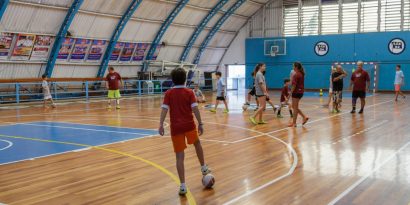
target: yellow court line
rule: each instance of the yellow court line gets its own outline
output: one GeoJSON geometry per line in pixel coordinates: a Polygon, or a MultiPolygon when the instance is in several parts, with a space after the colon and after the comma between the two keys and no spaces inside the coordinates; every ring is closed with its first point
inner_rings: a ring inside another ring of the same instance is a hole
{"type": "MultiPolygon", "coordinates": [[[[68,142],[59,141],[51,140],[47,140],[35,138],[31,138],[18,136],[12,136],[4,135],[0,134],[0,137],[19,139],[20,139],[43,142],[54,143],[70,145],[85,147],[91,148],[104,151],[121,155],[133,158],[134,159],[141,161],[154,167],[169,176],[173,181],[179,185],[180,183],[179,178],[162,166],[156,163],[146,159],[131,154],[116,150],[112,149],[110,149],[98,146],[94,146],[83,144],[68,142]]],[[[196,205],[196,203],[195,199],[189,189],[188,187],[187,190],[187,194],[186,196],[190,205],[196,205]]]]}

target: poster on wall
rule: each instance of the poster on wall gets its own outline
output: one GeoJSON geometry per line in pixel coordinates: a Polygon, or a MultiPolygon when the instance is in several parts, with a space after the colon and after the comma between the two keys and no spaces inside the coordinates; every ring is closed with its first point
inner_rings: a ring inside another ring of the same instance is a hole
{"type": "Polygon", "coordinates": [[[18,34],[17,37],[15,45],[13,51],[11,59],[14,60],[28,60],[32,51],[35,39],[36,36],[32,34],[18,34]]]}
{"type": "Polygon", "coordinates": [[[148,43],[138,43],[135,50],[133,57],[133,61],[142,61],[144,60],[144,56],[145,56],[148,50],[148,48],[150,44],[148,43]]]}
{"type": "Polygon", "coordinates": [[[87,39],[75,39],[75,42],[73,50],[70,57],[70,61],[83,61],[85,58],[91,43],[91,40],[87,39]]]}
{"type": "Polygon", "coordinates": [[[124,43],[120,42],[117,42],[111,56],[110,61],[118,61],[118,59],[122,50],[124,46],[124,43]]]}
{"type": "Polygon", "coordinates": [[[134,50],[136,46],[136,43],[125,43],[124,48],[123,48],[121,53],[120,60],[122,62],[128,62],[130,61],[133,54],[134,50]]]}
{"type": "Polygon", "coordinates": [[[7,60],[10,52],[14,35],[15,34],[9,33],[0,33],[0,60],[7,60]]]}
{"type": "Polygon", "coordinates": [[[87,62],[98,62],[100,61],[106,47],[107,41],[105,40],[93,40],[91,46],[89,50],[89,53],[87,57],[87,62]]]}
{"type": "Polygon", "coordinates": [[[75,39],[69,38],[65,38],[65,39],[61,45],[57,58],[58,61],[63,61],[67,60],[72,49],[73,44],[74,40],[75,39]]]}
{"type": "Polygon", "coordinates": [[[54,37],[50,36],[38,35],[35,40],[33,50],[31,55],[30,60],[47,60],[50,52],[51,46],[54,40],[54,37]]]}
{"type": "Polygon", "coordinates": [[[157,60],[157,58],[159,54],[160,50],[162,46],[161,45],[157,45],[157,47],[154,54],[153,55],[152,60],[157,60]]]}

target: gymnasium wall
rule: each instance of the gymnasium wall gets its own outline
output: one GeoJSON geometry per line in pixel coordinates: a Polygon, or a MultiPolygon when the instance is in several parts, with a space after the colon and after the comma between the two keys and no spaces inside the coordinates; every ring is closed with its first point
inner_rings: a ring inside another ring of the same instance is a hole
{"type": "MultiPolygon", "coordinates": [[[[410,42],[410,32],[380,32],[378,33],[344,34],[338,35],[305,36],[293,37],[286,37],[287,51],[287,55],[272,57],[264,55],[264,40],[281,39],[279,38],[250,38],[246,39],[246,70],[248,77],[257,63],[262,62],[267,63],[267,72],[266,76],[268,87],[275,89],[282,87],[283,79],[288,77],[294,61],[300,61],[303,63],[307,73],[305,83],[306,88],[311,89],[327,89],[329,85],[330,66],[336,61],[343,62],[354,62],[359,60],[371,62],[376,62],[379,64],[378,83],[377,89],[381,91],[389,91],[393,90],[393,84],[395,73],[395,64],[401,64],[406,78],[410,78],[410,53],[409,49],[405,49],[401,54],[397,55],[390,53],[388,46],[390,41],[395,38],[399,38],[405,41],[407,47],[410,42]],[[317,55],[314,49],[317,42],[324,41],[330,46],[327,55],[323,56],[317,55]]],[[[252,79],[248,78],[246,82],[247,88],[251,85],[252,79]]],[[[410,83],[406,83],[403,90],[410,90],[410,83]]]]}

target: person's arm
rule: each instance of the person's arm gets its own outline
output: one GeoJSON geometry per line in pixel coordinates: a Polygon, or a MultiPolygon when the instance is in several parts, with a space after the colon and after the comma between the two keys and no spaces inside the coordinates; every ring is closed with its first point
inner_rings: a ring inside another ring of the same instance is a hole
{"type": "Polygon", "coordinates": [[[349,87],[350,90],[353,90],[354,79],[353,72],[352,74],[349,87]]]}
{"type": "Polygon", "coordinates": [[[192,109],[195,116],[198,122],[198,131],[199,135],[202,135],[204,131],[203,129],[203,125],[199,109],[198,110],[198,106],[194,106],[192,109]]]}
{"type": "Polygon", "coordinates": [[[368,74],[367,73],[366,82],[366,90],[369,91],[370,91],[370,85],[371,81],[370,83],[370,78],[368,74]]]}
{"type": "Polygon", "coordinates": [[[221,91],[222,96],[225,96],[225,88],[226,86],[224,82],[222,80],[222,93],[221,91]]]}
{"type": "Polygon", "coordinates": [[[107,74],[105,81],[106,89],[108,90],[109,89],[108,76],[107,74]]]}
{"type": "Polygon", "coordinates": [[[164,122],[168,112],[168,108],[163,107],[161,112],[160,119],[160,125],[158,130],[160,135],[163,136],[164,136],[165,132],[164,127],[164,122]]]}

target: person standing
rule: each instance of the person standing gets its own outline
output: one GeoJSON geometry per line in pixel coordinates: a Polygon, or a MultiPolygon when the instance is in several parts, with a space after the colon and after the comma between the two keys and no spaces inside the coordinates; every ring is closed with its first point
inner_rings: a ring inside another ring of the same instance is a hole
{"type": "Polygon", "coordinates": [[[266,69],[266,65],[263,63],[259,63],[255,68],[255,90],[256,96],[258,99],[259,103],[259,107],[257,111],[249,119],[254,125],[261,124],[266,124],[266,123],[263,119],[263,113],[266,108],[266,100],[268,95],[265,78],[263,74],[263,73],[266,69]],[[258,123],[256,120],[257,116],[258,118],[258,123]]]}
{"type": "Polygon", "coordinates": [[[369,75],[367,71],[363,70],[363,63],[364,62],[360,61],[357,64],[357,68],[355,72],[353,72],[351,78],[350,87],[352,90],[352,110],[351,112],[352,114],[356,112],[356,103],[358,98],[360,98],[361,102],[361,108],[358,114],[362,114],[364,112],[366,93],[367,90],[369,90],[370,83],[370,79],[369,75]]]}
{"type": "Polygon", "coordinates": [[[404,75],[402,70],[401,69],[401,65],[397,65],[396,68],[396,72],[394,84],[395,86],[395,101],[398,101],[398,97],[399,95],[405,98],[405,96],[401,91],[401,86],[405,85],[404,84],[404,75]]]}
{"type": "Polygon", "coordinates": [[[301,100],[304,94],[304,82],[305,72],[303,67],[301,63],[296,61],[293,65],[295,73],[293,77],[292,83],[292,87],[291,91],[292,95],[292,107],[294,112],[293,117],[293,122],[292,122],[287,126],[292,127],[296,127],[296,124],[297,120],[299,114],[303,117],[303,121],[302,125],[305,125],[309,119],[302,111],[299,107],[300,100],[301,100]]]}
{"type": "Polygon", "coordinates": [[[342,100],[343,90],[344,85],[343,82],[343,78],[346,77],[347,74],[346,73],[343,69],[341,65],[337,65],[336,68],[336,69],[332,74],[332,78],[331,76],[332,81],[333,93],[333,113],[339,113],[340,111],[339,109],[341,105],[342,100]]]}
{"type": "Polygon", "coordinates": [[[120,109],[120,104],[119,106],[120,100],[120,96],[121,98],[119,87],[123,85],[123,82],[121,76],[116,72],[115,71],[113,67],[109,67],[109,72],[106,77],[106,87],[108,90],[108,105],[107,109],[111,109],[111,101],[114,99],[116,102],[116,109],[120,109]]]}
{"type": "Polygon", "coordinates": [[[48,78],[46,74],[43,74],[42,77],[42,85],[41,85],[42,87],[44,103],[44,109],[46,106],[47,101],[50,101],[51,103],[51,107],[53,108],[57,107],[56,106],[53,100],[51,95],[49,86],[48,81],[47,83],[48,78]]]}
{"type": "Polygon", "coordinates": [[[226,98],[226,86],[222,78],[222,73],[218,71],[216,74],[215,74],[218,81],[217,84],[217,96],[215,105],[214,109],[212,109],[209,111],[215,113],[217,112],[217,108],[220,101],[221,101],[224,103],[225,107],[224,113],[229,113],[229,110],[226,98]]]}

